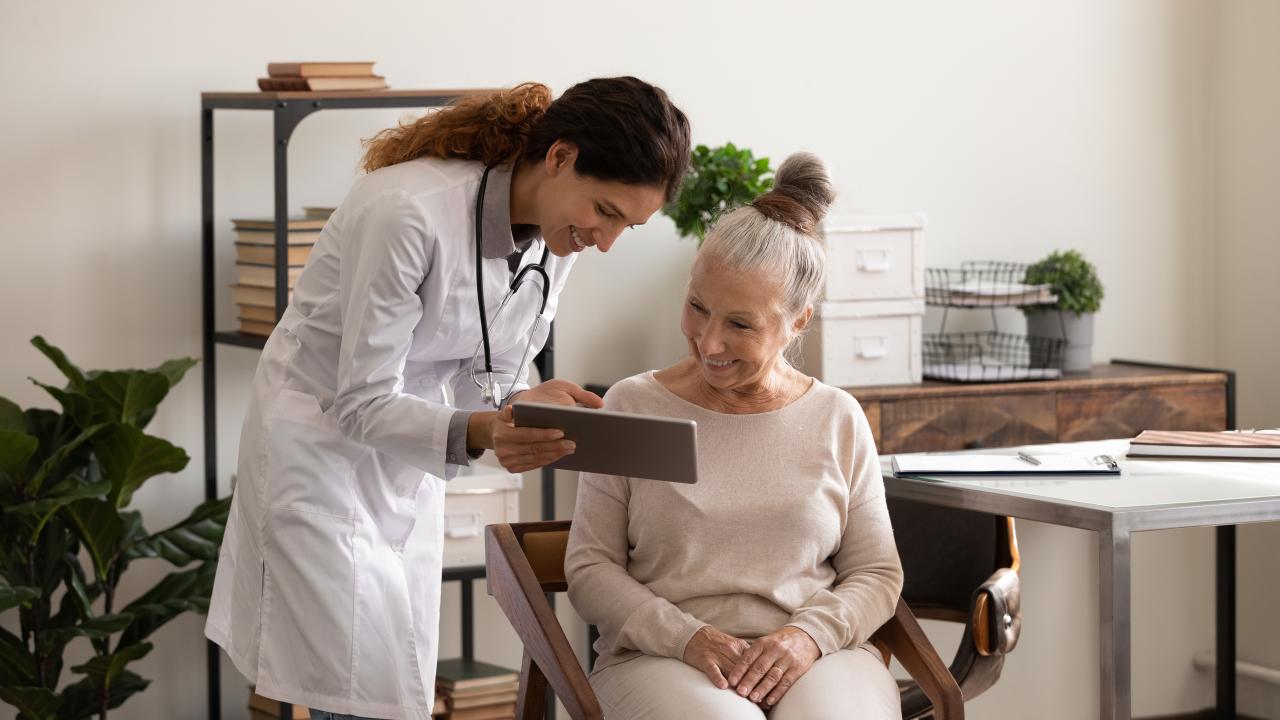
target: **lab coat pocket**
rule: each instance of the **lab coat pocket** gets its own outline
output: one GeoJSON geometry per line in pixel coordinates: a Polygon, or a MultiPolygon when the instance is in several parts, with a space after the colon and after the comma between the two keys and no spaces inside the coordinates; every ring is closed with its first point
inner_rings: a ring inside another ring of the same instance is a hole
{"type": "Polygon", "coordinates": [[[295,688],[327,697],[345,697],[350,692],[353,670],[353,644],[357,573],[354,555],[355,520],[309,511],[273,509],[267,529],[266,562],[263,584],[262,642],[260,652],[260,679],[278,686],[295,688]]]}
{"type": "Polygon", "coordinates": [[[301,510],[351,519],[356,517],[353,466],[365,450],[342,434],[332,413],[323,412],[315,396],[289,389],[281,389],[272,404],[266,420],[266,452],[267,504],[269,508],[301,510]]]}

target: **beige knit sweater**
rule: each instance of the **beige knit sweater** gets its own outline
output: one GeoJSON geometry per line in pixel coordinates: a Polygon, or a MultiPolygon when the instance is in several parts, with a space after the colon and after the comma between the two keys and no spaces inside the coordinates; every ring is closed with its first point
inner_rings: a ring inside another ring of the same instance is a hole
{"type": "Polygon", "coordinates": [[[660,384],[651,372],[623,380],[609,391],[604,404],[610,410],[692,419],[697,422],[699,483],[688,485],[585,473],[581,477],[566,559],[569,599],[582,618],[600,628],[598,669],[645,654],[681,659],[688,640],[705,624],[749,641],[791,624],[809,633],[824,654],[863,643],[892,614],[902,585],[902,573],[885,504],[880,466],[869,425],[858,403],[845,392],[816,381],[803,396],[777,411],[745,415],[723,414],[689,403],[660,384]]]}

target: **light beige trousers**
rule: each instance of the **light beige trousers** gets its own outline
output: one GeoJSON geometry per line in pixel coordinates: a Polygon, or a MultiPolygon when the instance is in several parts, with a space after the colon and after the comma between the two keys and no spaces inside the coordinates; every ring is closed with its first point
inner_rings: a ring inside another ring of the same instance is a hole
{"type": "Polygon", "coordinates": [[[838,651],[818,660],[773,709],[767,713],[734,691],[717,689],[702,672],[676,659],[644,656],[602,669],[592,674],[590,682],[602,706],[606,720],[678,720],[686,718],[704,720],[885,720],[901,720],[899,695],[896,681],[876,653],[860,648],[838,651]]]}

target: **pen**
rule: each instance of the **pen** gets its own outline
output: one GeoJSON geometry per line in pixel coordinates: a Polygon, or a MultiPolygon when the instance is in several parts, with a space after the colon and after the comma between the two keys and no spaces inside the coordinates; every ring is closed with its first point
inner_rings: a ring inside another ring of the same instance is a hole
{"type": "Polygon", "coordinates": [[[1017,455],[1018,458],[1033,465],[1037,466],[1041,465],[1041,461],[1035,457],[1025,452],[1019,451],[1017,455]]]}

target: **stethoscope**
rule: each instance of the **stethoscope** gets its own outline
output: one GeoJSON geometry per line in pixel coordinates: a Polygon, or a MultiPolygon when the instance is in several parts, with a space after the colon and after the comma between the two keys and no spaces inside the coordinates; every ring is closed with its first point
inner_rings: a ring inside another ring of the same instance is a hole
{"type": "MultiPolygon", "coordinates": [[[[481,343],[472,357],[471,376],[473,383],[480,389],[482,401],[500,410],[509,398],[510,390],[504,395],[494,375],[489,336],[489,324],[485,307],[483,267],[483,233],[484,199],[489,174],[493,166],[485,167],[481,178],[475,202],[475,252],[477,301],[480,321],[481,343]],[[477,375],[476,360],[483,349],[483,382],[477,375]]],[[[516,272],[510,284],[509,289],[494,315],[495,322],[531,272],[541,276],[541,301],[520,363],[512,372],[512,388],[519,372],[530,360],[530,354],[537,332],[539,323],[544,323],[543,315],[548,300],[550,283],[545,267],[548,255],[548,249],[545,243],[539,262],[527,264],[516,272]]]]}

